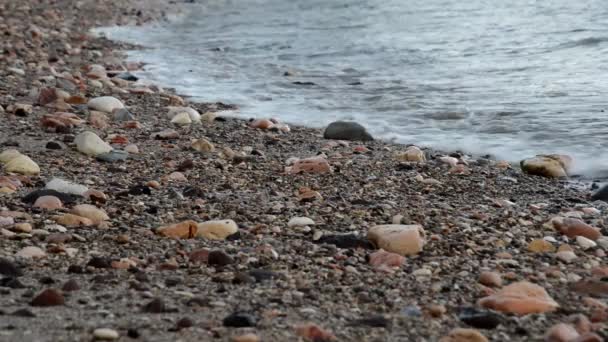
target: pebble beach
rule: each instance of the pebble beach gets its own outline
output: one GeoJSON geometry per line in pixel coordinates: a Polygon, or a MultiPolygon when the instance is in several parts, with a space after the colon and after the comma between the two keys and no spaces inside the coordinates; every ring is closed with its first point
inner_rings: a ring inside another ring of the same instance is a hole
{"type": "Polygon", "coordinates": [[[0,341],[315,341],[441,341],[445,342],[522,341],[603,341],[608,334],[607,236],[608,195],[566,185],[571,159],[561,155],[533,156],[519,165],[482,157],[375,140],[357,123],[335,123],[323,130],[294,126],[269,116],[242,120],[228,115],[235,107],[228,103],[193,103],[172,91],[139,79],[133,74],[145,66],[125,60],[124,50],[137,48],[90,34],[92,28],[116,25],[142,25],[176,16],[185,8],[169,1],[33,0],[0,2],[0,166],[0,341]]]}

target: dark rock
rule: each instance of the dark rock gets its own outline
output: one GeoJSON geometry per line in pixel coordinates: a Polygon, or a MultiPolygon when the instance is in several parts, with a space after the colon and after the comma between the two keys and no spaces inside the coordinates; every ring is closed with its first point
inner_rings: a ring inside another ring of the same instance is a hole
{"type": "Polygon", "coordinates": [[[70,279],[63,285],[62,290],[65,292],[70,292],[80,290],[80,287],[78,283],[75,279],[70,279]]]}
{"type": "Polygon", "coordinates": [[[223,251],[220,250],[210,251],[208,257],[208,261],[207,261],[209,265],[220,266],[225,266],[233,263],[234,261],[232,257],[223,251]]]}
{"type": "Polygon", "coordinates": [[[133,339],[136,339],[140,337],[140,333],[135,329],[133,328],[129,328],[127,331],[127,336],[133,339]]]}
{"type": "Polygon", "coordinates": [[[189,159],[187,159],[183,161],[178,165],[177,170],[181,172],[194,168],[194,164],[193,160],[189,159]]]}
{"type": "Polygon", "coordinates": [[[497,327],[502,321],[501,315],[491,311],[479,309],[471,307],[461,308],[458,314],[458,318],[463,322],[468,325],[478,329],[493,329],[497,327]]]}
{"type": "Polygon", "coordinates": [[[125,151],[119,150],[113,150],[113,151],[105,153],[100,154],[96,156],[96,159],[100,161],[111,163],[122,161],[125,161],[128,157],[129,153],[125,151]]]}
{"type": "Polygon", "coordinates": [[[62,143],[53,141],[51,141],[47,143],[45,147],[50,150],[60,150],[64,149],[65,144],[64,146],[62,143]]]}
{"type": "Polygon", "coordinates": [[[0,279],[0,287],[5,287],[15,289],[19,289],[26,288],[26,287],[18,278],[6,277],[8,278],[4,278],[0,279]]]}
{"type": "Polygon", "coordinates": [[[0,258],[0,274],[8,276],[13,277],[21,276],[23,274],[20,268],[13,262],[9,260],[4,258],[0,258]]]}
{"type": "Polygon", "coordinates": [[[223,319],[223,325],[227,327],[256,327],[256,318],[252,315],[248,313],[244,312],[235,312],[223,319]]]}
{"type": "Polygon", "coordinates": [[[100,257],[96,256],[91,258],[87,264],[87,266],[90,266],[96,268],[111,268],[111,261],[109,258],[105,257],[100,257]]]}
{"type": "Polygon", "coordinates": [[[188,186],[183,189],[182,193],[185,197],[194,198],[200,198],[204,196],[204,190],[201,189],[201,188],[190,186],[188,186]]]}
{"type": "Polygon", "coordinates": [[[191,306],[205,307],[209,306],[210,301],[208,298],[200,297],[193,297],[186,302],[186,305],[191,306]]]}
{"type": "Polygon", "coordinates": [[[599,190],[592,194],[591,199],[595,201],[598,200],[605,201],[603,202],[608,202],[608,185],[604,185],[604,186],[599,189],[599,190]]]}
{"type": "Polygon", "coordinates": [[[241,233],[242,232],[238,231],[237,232],[226,237],[225,241],[236,241],[241,239],[241,233]]]}
{"type": "Polygon", "coordinates": [[[317,85],[313,82],[307,81],[294,81],[296,82],[292,82],[292,84],[296,85],[311,86],[317,85]]]}
{"type": "Polygon", "coordinates": [[[135,273],[135,279],[140,282],[149,282],[149,278],[147,274],[143,272],[139,272],[135,273]]]}
{"type": "Polygon", "coordinates": [[[363,327],[365,326],[379,328],[387,328],[391,326],[391,321],[386,318],[386,317],[380,315],[377,315],[373,316],[367,317],[353,321],[350,325],[352,326],[359,327],[363,327]]]}
{"type": "Polygon", "coordinates": [[[177,285],[181,283],[182,281],[180,278],[176,277],[170,277],[166,279],[165,280],[165,285],[168,287],[172,287],[177,285]]]}
{"type": "Polygon", "coordinates": [[[142,309],[143,312],[150,313],[161,313],[166,312],[168,311],[166,306],[163,300],[159,298],[155,298],[144,306],[142,309]]]}
{"type": "Polygon", "coordinates": [[[139,78],[129,72],[123,72],[113,76],[127,81],[131,81],[134,82],[139,80],[139,78]]]}
{"type": "Polygon", "coordinates": [[[34,313],[30,310],[26,308],[22,308],[13,312],[11,315],[20,317],[24,317],[31,318],[36,317],[35,313],[34,313]]]}
{"type": "Polygon", "coordinates": [[[277,275],[273,272],[267,270],[259,269],[254,269],[249,272],[249,275],[253,277],[257,283],[262,282],[268,280],[270,280],[276,276],[277,275]]]}
{"type": "Polygon", "coordinates": [[[52,306],[65,305],[65,300],[63,294],[59,291],[55,289],[45,289],[40,293],[36,296],[34,298],[31,302],[31,306],[39,306],[43,307],[52,306]]]}
{"type": "Polygon", "coordinates": [[[43,277],[39,279],[39,281],[42,284],[49,285],[55,283],[55,281],[52,277],[46,276],[43,277]]]}
{"type": "Polygon", "coordinates": [[[64,193],[49,189],[39,189],[31,192],[22,198],[23,203],[33,204],[39,197],[46,196],[54,196],[60,199],[63,204],[70,204],[76,202],[81,196],[64,193]]]}
{"type": "Polygon", "coordinates": [[[337,121],[332,123],[325,129],[324,136],[325,139],[343,140],[366,141],[370,141],[374,139],[367,131],[363,126],[355,122],[337,121]]]}
{"type": "Polygon", "coordinates": [[[80,274],[84,273],[84,270],[82,266],[78,265],[70,265],[67,270],[67,273],[80,274]]]}
{"type": "Polygon", "coordinates": [[[179,329],[188,328],[194,326],[194,321],[191,319],[187,317],[183,317],[185,318],[182,318],[176,322],[176,327],[179,331],[179,329]]]}
{"type": "Polygon", "coordinates": [[[233,280],[231,281],[235,284],[242,284],[255,283],[257,279],[247,273],[241,272],[237,272],[234,276],[233,280]]]}
{"type": "Polygon", "coordinates": [[[342,234],[338,235],[327,235],[323,236],[318,240],[313,242],[321,244],[332,244],[339,248],[352,249],[358,248],[369,249],[374,249],[373,245],[368,239],[358,236],[354,234],[342,234]]]}
{"type": "Polygon", "coordinates": [[[150,195],[151,193],[151,189],[149,186],[145,185],[137,185],[132,187],[128,190],[128,194],[136,196],[141,195],[150,195]]]}

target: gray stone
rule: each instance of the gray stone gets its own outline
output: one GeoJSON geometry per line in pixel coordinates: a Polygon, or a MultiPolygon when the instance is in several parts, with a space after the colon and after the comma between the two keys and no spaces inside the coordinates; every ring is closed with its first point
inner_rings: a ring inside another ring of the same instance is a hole
{"type": "Polygon", "coordinates": [[[123,108],[116,110],[114,114],[114,120],[118,122],[130,121],[134,121],[136,117],[132,115],[127,109],[123,108]]]}
{"type": "Polygon", "coordinates": [[[363,126],[355,122],[337,121],[330,124],[326,129],[324,133],[324,138],[327,139],[341,140],[368,141],[373,140],[373,138],[367,131],[363,126]]]}
{"type": "Polygon", "coordinates": [[[101,154],[96,156],[97,160],[111,163],[114,162],[123,161],[127,159],[128,157],[128,152],[120,150],[113,150],[110,152],[101,154]]]}

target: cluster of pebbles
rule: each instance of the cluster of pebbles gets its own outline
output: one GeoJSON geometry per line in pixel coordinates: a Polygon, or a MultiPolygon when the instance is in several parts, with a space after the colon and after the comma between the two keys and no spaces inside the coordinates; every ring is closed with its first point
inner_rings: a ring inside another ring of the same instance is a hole
{"type": "Polygon", "coordinates": [[[190,103],[170,91],[142,82],[132,73],[142,65],[125,62],[118,51],[130,47],[85,34],[87,29],[100,25],[141,24],[180,9],[182,5],[132,1],[86,0],[40,0],[0,2],[0,167],[0,341],[80,341],[84,340],[217,341],[602,341],[606,334],[608,283],[606,223],[608,205],[585,191],[570,189],[551,177],[564,177],[571,160],[559,155],[537,156],[521,164],[528,174],[506,162],[373,140],[362,125],[347,122],[333,123],[323,131],[287,125],[269,117],[244,122],[222,114],[231,105],[190,103]]]}

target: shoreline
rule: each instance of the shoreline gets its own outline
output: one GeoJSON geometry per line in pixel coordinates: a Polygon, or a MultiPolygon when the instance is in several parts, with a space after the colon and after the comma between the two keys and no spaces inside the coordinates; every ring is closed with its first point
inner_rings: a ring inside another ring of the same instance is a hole
{"type": "MultiPolygon", "coordinates": [[[[608,241],[597,237],[589,242],[564,233],[563,220],[575,218],[605,234],[608,204],[589,200],[589,192],[570,189],[553,180],[527,175],[501,162],[482,158],[441,158],[449,154],[424,148],[426,162],[404,162],[405,145],[379,141],[342,141],[322,139],[322,130],[291,125],[289,132],[254,128],[244,119],[221,117],[222,104],[189,103],[177,95],[110,76],[129,70],[121,52],[127,44],[77,34],[104,24],[153,21],[166,15],[159,8],[138,14],[138,1],[121,2],[84,0],[77,7],[69,0],[0,4],[0,14],[10,30],[0,62],[0,106],[1,152],[13,148],[30,157],[40,168],[40,175],[14,176],[3,169],[0,177],[0,292],[0,314],[6,324],[0,325],[0,339],[31,341],[76,341],[100,338],[104,327],[119,335],[119,340],[165,341],[170,340],[266,341],[329,340],[362,341],[437,340],[458,334],[457,328],[473,329],[477,340],[539,341],[555,323],[571,324],[577,335],[605,337],[608,306],[600,297],[606,293],[592,286],[605,271],[604,262],[608,241]],[[525,281],[539,285],[558,305],[522,318],[500,306],[486,307],[478,300],[501,294],[500,288],[525,281]],[[374,226],[389,224],[419,225],[425,231],[420,250],[399,258],[397,249],[387,257],[375,248],[383,242],[367,236],[374,226]],[[120,151],[134,144],[138,150],[123,161],[102,162],[79,151],[78,136],[89,130],[120,151]],[[61,208],[43,209],[21,199],[47,185],[55,177],[79,184],[60,191],[61,208]],[[111,95],[123,103],[134,118],[119,122],[117,111],[91,115],[90,99],[111,95]],[[167,106],[190,106],[204,116],[201,124],[173,125],[167,106]],[[300,159],[323,156],[310,173],[291,174],[300,159]],[[92,216],[101,217],[98,222],[72,224],[65,220],[67,212],[92,216]],[[213,220],[233,220],[239,228],[212,226],[201,224],[213,220]],[[84,186],[91,190],[79,198],[61,195],[84,186]],[[39,296],[45,289],[55,289],[63,300],[39,296]],[[44,309],[36,305],[37,299],[56,304],[44,309]],[[42,89],[56,89],[48,103],[42,89]],[[188,222],[185,237],[176,224],[188,222]],[[162,235],[169,226],[177,239],[162,235]],[[56,112],[72,113],[70,117],[51,117],[56,112]],[[205,229],[214,229],[213,239],[206,235],[205,229]]],[[[178,12],[180,4],[169,4],[178,12]]]]}

